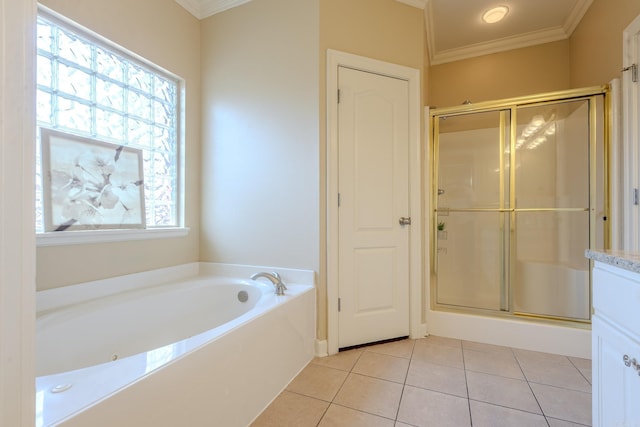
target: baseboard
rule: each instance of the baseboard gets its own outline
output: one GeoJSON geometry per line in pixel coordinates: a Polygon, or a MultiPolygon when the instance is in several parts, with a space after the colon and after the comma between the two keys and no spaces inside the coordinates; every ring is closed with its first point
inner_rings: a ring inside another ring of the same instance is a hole
{"type": "Polygon", "coordinates": [[[328,356],[328,345],[327,340],[315,340],[315,356],[318,357],[324,357],[328,356]]]}
{"type": "Polygon", "coordinates": [[[420,336],[421,338],[426,337],[429,335],[427,327],[427,323],[421,323],[419,329],[420,336]]]}

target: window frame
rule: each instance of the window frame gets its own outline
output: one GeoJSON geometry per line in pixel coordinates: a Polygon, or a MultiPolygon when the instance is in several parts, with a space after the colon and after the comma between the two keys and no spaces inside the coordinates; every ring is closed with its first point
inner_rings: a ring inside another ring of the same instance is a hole
{"type": "MultiPolygon", "coordinates": [[[[36,231],[36,246],[53,246],[75,244],[83,244],[181,237],[188,235],[190,229],[185,224],[185,169],[184,165],[185,141],[185,99],[186,95],[185,80],[179,76],[137,54],[58,13],[42,5],[38,5],[37,15],[81,37],[87,41],[122,57],[128,61],[164,78],[169,78],[176,82],[176,118],[175,131],[176,135],[175,166],[175,212],[176,226],[148,226],[144,229],[112,229],[78,230],[59,232],[36,231]]],[[[63,131],[67,128],[54,128],[63,131]]]]}

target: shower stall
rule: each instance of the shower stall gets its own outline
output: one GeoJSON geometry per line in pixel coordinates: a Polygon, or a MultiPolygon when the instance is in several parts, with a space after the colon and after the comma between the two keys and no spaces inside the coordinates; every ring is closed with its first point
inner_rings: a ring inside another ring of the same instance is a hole
{"type": "Polygon", "coordinates": [[[608,112],[607,86],[431,110],[433,175],[432,179],[431,300],[433,309],[485,314],[553,319],[581,323],[590,323],[591,292],[590,263],[584,256],[585,248],[608,248],[607,139],[608,112]]]}

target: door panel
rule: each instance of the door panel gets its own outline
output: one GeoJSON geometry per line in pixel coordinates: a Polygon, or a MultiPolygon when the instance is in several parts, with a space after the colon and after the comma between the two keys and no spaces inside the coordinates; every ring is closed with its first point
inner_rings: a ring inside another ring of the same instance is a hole
{"type": "MultiPolygon", "coordinates": [[[[394,100],[385,95],[369,90],[359,92],[353,92],[353,107],[347,105],[343,108],[352,108],[351,112],[346,114],[353,114],[354,126],[352,135],[355,146],[353,147],[355,180],[354,199],[357,212],[357,221],[356,226],[359,230],[372,229],[393,229],[393,221],[395,192],[399,190],[394,182],[394,145],[389,143],[394,137],[394,125],[393,121],[394,107],[394,100]]],[[[385,79],[376,75],[373,80],[385,79]]],[[[345,88],[345,95],[349,93],[345,88]]],[[[350,101],[345,100],[345,105],[350,101]]],[[[345,77],[343,72],[340,76],[345,77]]]]}
{"type": "Polygon", "coordinates": [[[503,289],[504,277],[503,278],[505,253],[508,253],[508,234],[503,233],[504,228],[508,229],[508,214],[499,212],[451,212],[446,215],[438,215],[438,221],[445,229],[437,232],[437,270],[438,284],[436,298],[438,304],[494,310],[505,310],[507,299],[503,289]]]}
{"type": "Polygon", "coordinates": [[[501,128],[501,122],[508,120],[508,111],[492,111],[441,118],[439,119],[438,166],[438,208],[464,209],[487,208],[497,209],[503,207],[506,198],[508,204],[509,184],[508,166],[509,164],[508,137],[509,128],[501,128]]]}
{"type": "Polygon", "coordinates": [[[509,110],[492,111],[439,118],[438,131],[437,222],[438,226],[436,251],[437,273],[436,302],[445,305],[501,311],[508,310],[508,300],[505,259],[509,251],[508,226],[509,217],[505,210],[508,206],[510,186],[509,177],[510,151],[509,110]]]}
{"type": "Polygon", "coordinates": [[[513,281],[513,290],[514,296],[513,307],[515,312],[547,316],[588,320],[590,316],[590,291],[589,260],[584,257],[585,248],[589,248],[589,211],[547,211],[545,212],[517,212],[516,217],[516,231],[517,239],[513,281]]]}
{"type": "Polygon", "coordinates": [[[371,73],[340,67],[338,75],[340,94],[338,111],[339,191],[340,195],[339,218],[339,348],[409,335],[409,226],[399,225],[399,217],[409,217],[408,152],[408,82],[371,73]]]}
{"type": "Polygon", "coordinates": [[[515,161],[516,172],[515,195],[515,233],[517,240],[513,270],[514,311],[519,313],[586,320],[590,318],[590,291],[589,262],[584,256],[584,250],[590,247],[590,132],[589,99],[578,100],[523,108],[518,109],[515,161]]]}
{"type": "Polygon", "coordinates": [[[518,110],[515,159],[516,183],[516,209],[547,208],[559,209],[570,208],[589,208],[589,165],[590,153],[589,134],[590,128],[589,99],[532,107],[523,107],[518,110]]]}
{"type": "Polygon", "coordinates": [[[388,284],[393,283],[397,252],[395,248],[383,248],[363,248],[354,250],[354,262],[355,266],[354,271],[355,278],[354,282],[358,287],[354,310],[356,316],[367,315],[378,310],[392,310],[394,306],[394,299],[393,289],[388,284]]]}

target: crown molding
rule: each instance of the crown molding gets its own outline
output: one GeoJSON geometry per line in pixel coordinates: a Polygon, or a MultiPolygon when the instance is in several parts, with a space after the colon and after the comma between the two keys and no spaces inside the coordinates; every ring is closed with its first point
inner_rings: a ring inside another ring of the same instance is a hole
{"type": "Polygon", "coordinates": [[[593,0],[579,0],[562,26],[517,35],[509,37],[447,50],[437,51],[435,44],[435,39],[432,4],[426,0],[425,12],[428,32],[427,42],[429,53],[430,65],[436,65],[516,49],[557,41],[568,39],[580,22],[593,2],[593,0]]]}
{"type": "Polygon", "coordinates": [[[425,9],[427,2],[427,0],[395,0],[398,2],[402,3],[421,9],[425,9]]]}
{"type": "MultiPolygon", "coordinates": [[[[462,48],[450,49],[438,52],[433,49],[431,41],[429,43],[430,65],[436,65],[496,53],[567,39],[569,36],[562,27],[547,29],[548,30],[537,31],[487,42],[470,45],[462,48]]],[[[430,40],[433,40],[430,34],[430,40]]]]}
{"type": "Polygon", "coordinates": [[[216,14],[241,5],[247,3],[252,0],[175,0],[178,4],[184,8],[197,18],[201,20],[216,14]]]}
{"type": "Polygon", "coordinates": [[[578,25],[586,13],[593,2],[593,0],[579,0],[578,2],[567,19],[563,27],[567,35],[570,36],[578,25]]]}
{"type": "Polygon", "coordinates": [[[252,0],[201,0],[201,11],[203,15],[202,19],[227,10],[241,5],[249,2],[252,0]]]}
{"type": "Polygon", "coordinates": [[[194,16],[199,19],[201,19],[200,15],[200,1],[198,0],[175,0],[176,2],[194,16]]]}

